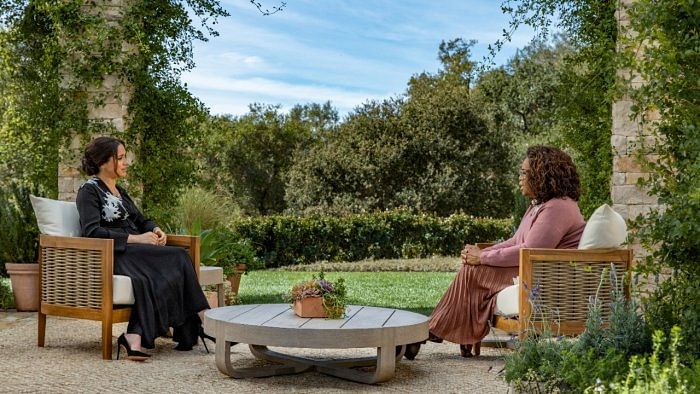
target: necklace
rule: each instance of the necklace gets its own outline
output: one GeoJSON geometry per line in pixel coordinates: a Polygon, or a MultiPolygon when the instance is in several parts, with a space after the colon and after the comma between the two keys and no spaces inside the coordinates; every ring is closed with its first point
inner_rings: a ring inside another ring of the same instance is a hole
{"type": "Polygon", "coordinates": [[[121,195],[118,190],[116,186],[116,182],[114,185],[114,190],[112,190],[112,189],[108,183],[103,179],[97,176],[95,177],[98,179],[106,186],[107,190],[108,193],[118,198],[119,199],[121,199],[121,195]]]}

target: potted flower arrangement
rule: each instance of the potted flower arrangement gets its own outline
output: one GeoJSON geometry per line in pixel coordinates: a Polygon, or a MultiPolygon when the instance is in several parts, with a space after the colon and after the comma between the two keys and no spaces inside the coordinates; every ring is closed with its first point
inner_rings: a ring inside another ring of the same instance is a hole
{"type": "Polygon", "coordinates": [[[38,239],[39,232],[29,198],[30,190],[25,187],[13,184],[8,188],[0,188],[0,241],[0,260],[11,279],[11,284],[17,311],[37,311],[39,306],[39,264],[37,263],[38,239]]]}
{"type": "Polygon", "coordinates": [[[294,285],[291,290],[288,300],[292,302],[295,314],[301,317],[324,317],[334,319],[344,318],[346,306],[346,288],[344,283],[344,279],[340,278],[334,282],[329,281],[325,279],[323,271],[322,270],[317,278],[314,274],[311,280],[305,281],[294,285]]]}

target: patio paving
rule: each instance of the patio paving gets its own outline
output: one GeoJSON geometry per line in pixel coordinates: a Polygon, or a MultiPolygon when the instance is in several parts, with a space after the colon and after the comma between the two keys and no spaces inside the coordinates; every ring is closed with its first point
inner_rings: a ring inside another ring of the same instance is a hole
{"type": "MultiPolygon", "coordinates": [[[[273,392],[426,392],[455,393],[459,392],[508,393],[508,386],[496,373],[503,368],[503,355],[506,350],[482,348],[482,357],[467,359],[459,357],[457,345],[428,343],[421,348],[421,352],[414,361],[402,360],[397,366],[395,378],[383,384],[370,386],[343,380],[314,372],[258,379],[235,380],[220,373],[215,366],[213,353],[207,354],[201,344],[188,353],[173,350],[174,343],[168,339],[158,338],[151,362],[141,363],[126,360],[104,361],[100,355],[100,322],[52,317],[47,318],[46,348],[36,347],[36,313],[0,312],[0,370],[3,376],[0,392],[71,392],[121,392],[125,393],[164,392],[176,393],[183,392],[211,393],[222,392],[268,393],[273,392]]],[[[373,349],[327,350],[293,349],[296,354],[318,358],[368,356],[373,354],[373,349]]],[[[251,366],[260,362],[253,359],[246,346],[239,345],[232,348],[234,365],[251,366]]],[[[126,323],[114,325],[113,332],[115,337],[126,329],[126,323]]]]}

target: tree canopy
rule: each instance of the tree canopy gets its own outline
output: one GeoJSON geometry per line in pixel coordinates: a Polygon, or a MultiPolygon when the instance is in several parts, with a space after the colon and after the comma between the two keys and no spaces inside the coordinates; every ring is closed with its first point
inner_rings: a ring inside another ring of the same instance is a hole
{"type": "Polygon", "coordinates": [[[469,58],[471,43],[458,39],[441,44],[439,57],[444,67],[435,74],[423,73],[412,77],[404,96],[377,102],[369,102],[353,111],[334,133],[328,134],[325,141],[298,155],[290,171],[287,198],[290,209],[299,212],[353,212],[365,210],[382,210],[400,207],[446,216],[460,210],[477,215],[505,215],[510,212],[512,163],[507,133],[489,130],[473,109],[469,88],[474,64],[469,58]]]}
{"type": "Polygon", "coordinates": [[[281,213],[286,207],[285,196],[286,182],[284,178],[293,161],[296,151],[300,154],[307,152],[311,144],[333,130],[338,122],[338,112],[328,103],[322,104],[295,105],[287,114],[282,113],[279,106],[252,104],[248,113],[240,117],[226,116],[214,116],[202,125],[203,143],[198,150],[202,167],[201,175],[205,183],[237,202],[247,213],[255,215],[281,213]]]}

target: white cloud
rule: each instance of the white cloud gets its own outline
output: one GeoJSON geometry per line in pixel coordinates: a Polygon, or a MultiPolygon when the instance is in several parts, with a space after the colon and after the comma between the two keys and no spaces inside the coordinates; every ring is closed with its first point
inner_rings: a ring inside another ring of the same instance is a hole
{"type": "Polygon", "coordinates": [[[211,109],[212,113],[227,113],[239,115],[247,112],[247,105],[254,102],[260,102],[272,104],[281,104],[288,109],[295,104],[312,102],[319,103],[330,101],[342,113],[348,112],[355,107],[371,100],[379,100],[390,97],[392,93],[381,94],[369,91],[351,91],[346,89],[330,86],[296,84],[263,78],[235,78],[215,76],[208,76],[200,74],[188,74],[183,76],[183,80],[194,93],[201,97],[200,92],[205,94],[207,98],[205,102],[211,109]]]}
{"type": "Polygon", "coordinates": [[[245,64],[251,65],[255,64],[259,65],[264,63],[264,60],[260,56],[247,55],[236,52],[232,52],[224,52],[218,56],[229,63],[233,62],[234,63],[239,63],[241,62],[245,64]]]}
{"type": "Polygon", "coordinates": [[[247,56],[243,58],[243,63],[250,65],[257,65],[262,63],[263,62],[261,58],[257,56],[247,56]]]}

